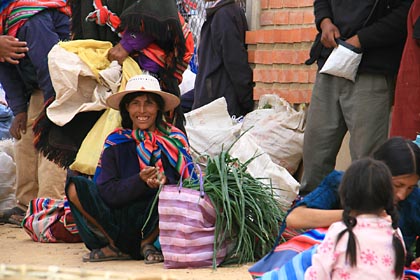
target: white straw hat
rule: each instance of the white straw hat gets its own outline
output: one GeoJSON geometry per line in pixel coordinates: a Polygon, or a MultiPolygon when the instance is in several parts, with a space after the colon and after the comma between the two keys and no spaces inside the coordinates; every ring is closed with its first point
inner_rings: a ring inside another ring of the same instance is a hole
{"type": "Polygon", "coordinates": [[[114,109],[119,110],[119,105],[122,99],[126,94],[134,92],[145,92],[154,93],[161,96],[164,101],[164,112],[169,111],[177,107],[180,103],[180,99],[173,94],[162,91],[161,90],[158,80],[154,77],[150,75],[136,75],[129,79],[127,83],[124,91],[119,92],[112,95],[107,98],[106,102],[108,106],[114,109]]]}

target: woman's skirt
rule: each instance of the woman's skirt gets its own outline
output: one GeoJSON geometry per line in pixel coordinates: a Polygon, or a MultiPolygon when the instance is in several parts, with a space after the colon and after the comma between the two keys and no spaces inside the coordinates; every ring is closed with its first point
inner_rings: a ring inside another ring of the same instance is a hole
{"type": "MultiPolygon", "coordinates": [[[[77,194],[83,209],[93,217],[122,252],[128,254],[134,259],[141,259],[141,240],[145,237],[149,236],[158,225],[158,214],[157,203],[151,212],[154,197],[147,197],[147,200],[137,200],[119,208],[111,208],[104,202],[99,194],[97,185],[92,181],[84,177],[79,176],[75,177],[71,177],[66,187],[66,196],[69,183],[74,183],[76,188],[77,194]]],[[[83,241],[90,250],[104,247],[109,243],[102,232],[84,218],[80,211],[69,201],[71,210],[73,214],[81,237],[83,241]]]]}

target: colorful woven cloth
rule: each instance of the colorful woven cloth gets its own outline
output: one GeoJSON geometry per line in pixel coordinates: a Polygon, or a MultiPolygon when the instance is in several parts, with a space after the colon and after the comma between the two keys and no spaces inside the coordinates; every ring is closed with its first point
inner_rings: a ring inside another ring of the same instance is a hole
{"type": "Polygon", "coordinates": [[[70,9],[66,5],[66,0],[39,0],[35,1],[31,0],[18,0],[20,1],[12,0],[7,0],[5,1],[1,1],[0,8],[0,34],[5,34],[10,35],[15,37],[20,27],[33,15],[46,9],[57,9],[62,12],[70,16],[71,14],[70,9]]]}
{"type": "MultiPolygon", "coordinates": [[[[119,128],[109,135],[105,142],[104,150],[109,147],[115,145],[130,141],[136,141],[137,145],[137,151],[140,167],[141,170],[147,166],[155,166],[159,168],[160,172],[164,172],[161,159],[161,153],[164,153],[167,157],[171,166],[177,170],[180,175],[185,166],[186,168],[183,174],[183,178],[188,178],[193,174],[193,165],[186,165],[193,160],[192,159],[188,149],[189,146],[188,141],[184,133],[172,125],[167,124],[168,130],[161,126],[157,126],[157,129],[153,132],[139,130],[123,129],[119,128]]],[[[99,162],[94,178],[97,178],[101,171],[101,163],[99,162]]]]}
{"type": "MultiPolygon", "coordinates": [[[[305,270],[312,264],[312,256],[316,251],[317,246],[322,242],[328,229],[326,228],[317,228],[303,233],[277,246],[268,254],[249,269],[250,273],[254,279],[269,280],[295,280],[304,279],[305,270]]],[[[404,272],[404,280],[420,280],[420,271],[413,269],[406,268],[404,272]]]]}
{"type": "Polygon", "coordinates": [[[157,38],[161,41],[167,41],[164,48],[156,42],[151,44],[141,51],[149,58],[155,62],[164,69],[168,68],[177,79],[179,84],[182,82],[182,73],[186,70],[194,52],[194,43],[192,34],[187,24],[182,16],[176,9],[176,5],[168,1],[143,1],[129,7],[122,16],[123,19],[128,18],[122,23],[123,27],[120,26],[122,21],[119,16],[108,9],[108,7],[103,5],[101,0],[94,0],[93,3],[95,10],[88,15],[86,20],[94,22],[101,26],[107,25],[113,31],[118,33],[123,28],[132,31],[140,31],[157,38]],[[179,21],[181,28],[177,29],[179,21]],[[133,15],[136,20],[132,19],[133,15]],[[175,62],[171,60],[175,58],[175,62]]]}
{"type": "MultiPolygon", "coordinates": [[[[320,243],[324,238],[328,228],[320,228],[316,229],[313,229],[296,236],[285,242],[275,247],[272,252],[268,254],[252,266],[249,270],[250,274],[255,278],[259,278],[265,273],[270,271],[277,270],[281,268],[297,255],[320,243]]],[[[304,260],[307,260],[308,256],[306,253],[304,256],[304,260]]],[[[300,264],[295,264],[296,266],[300,266],[300,264]]]]}
{"type": "Polygon", "coordinates": [[[81,240],[78,234],[78,230],[71,213],[69,203],[66,197],[63,199],[39,198],[31,200],[26,215],[22,222],[23,227],[33,241],[46,243],[67,242],[80,242],[81,240]]]}

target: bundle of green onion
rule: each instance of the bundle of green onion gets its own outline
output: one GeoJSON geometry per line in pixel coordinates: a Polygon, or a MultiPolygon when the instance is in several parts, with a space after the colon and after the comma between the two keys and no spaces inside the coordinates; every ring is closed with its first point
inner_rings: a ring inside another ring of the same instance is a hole
{"type": "MultiPolygon", "coordinates": [[[[225,242],[233,245],[225,259],[224,264],[254,262],[269,252],[273,247],[280,225],[285,213],[281,208],[270,185],[265,184],[259,179],[253,178],[246,170],[248,165],[255,157],[244,163],[232,157],[226,152],[222,152],[218,155],[208,159],[203,177],[204,181],[204,190],[211,200],[216,210],[217,215],[215,229],[215,241],[213,259],[213,268],[216,268],[216,254],[225,242]]],[[[197,180],[185,179],[182,186],[194,189],[199,189],[197,180]]]]}

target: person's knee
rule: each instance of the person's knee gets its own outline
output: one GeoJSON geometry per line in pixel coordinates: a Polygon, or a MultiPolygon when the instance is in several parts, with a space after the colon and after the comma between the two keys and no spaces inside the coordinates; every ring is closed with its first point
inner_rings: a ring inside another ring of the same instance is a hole
{"type": "Polygon", "coordinates": [[[78,201],[78,197],[76,189],[75,184],[71,182],[67,187],[66,191],[67,199],[71,202],[73,202],[78,201]]]}

